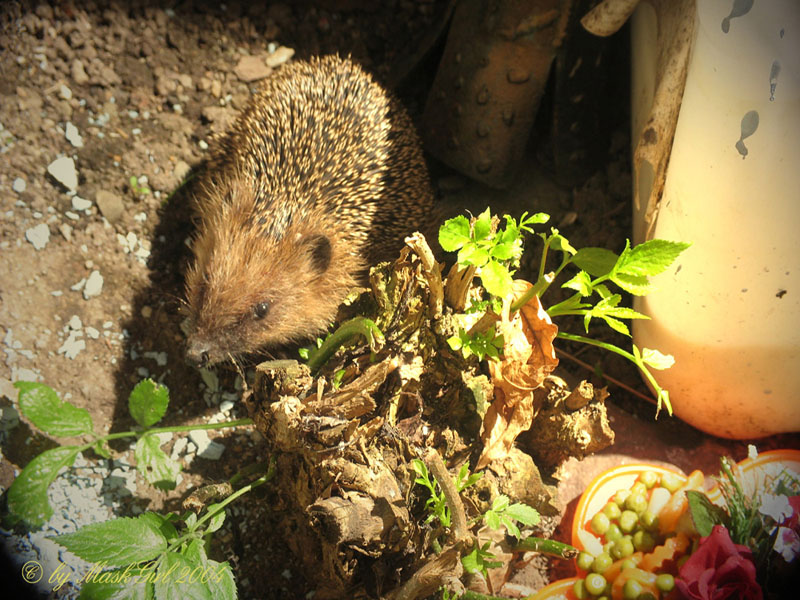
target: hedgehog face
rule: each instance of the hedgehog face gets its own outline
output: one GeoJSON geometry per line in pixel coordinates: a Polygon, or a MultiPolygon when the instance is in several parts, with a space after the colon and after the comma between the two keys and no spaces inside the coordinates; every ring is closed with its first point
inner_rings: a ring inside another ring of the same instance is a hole
{"type": "Polygon", "coordinates": [[[253,217],[252,202],[248,210],[238,210],[236,202],[222,204],[219,213],[206,218],[194,242],[195,264],[187,275],[186,292],[191,330],[187,342],[187,358],[196,364],[209,365],[261,350],[300,341],[325,330],[335,314],[338,306],[355,283],[348,271],[354,272],[356,259],[345,250],[346,244],[317,230],[309,230],[311,219],[288,228],[279,239],[265,234],[253,217]]]}

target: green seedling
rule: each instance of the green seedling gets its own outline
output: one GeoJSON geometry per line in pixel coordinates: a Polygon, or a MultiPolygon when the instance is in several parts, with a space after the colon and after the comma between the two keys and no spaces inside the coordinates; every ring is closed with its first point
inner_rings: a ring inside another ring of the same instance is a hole
{"type": "MultiPolygon", "coordinates": [[[[664,272],[690,244],[660,240],[652,240],[631,248],[629,240],[620,255],[604,248],[587,248],[576,250],[557,229],[551,228],[549,233],[537,233],[543,243],[537,278],[530,289],[510,306],[512,311],[518,310],[535,296],[541,297],[569,265],[576,267],[579,271],[560,286],[576,292],[566,300],[550,307],[546,311],[551,318],[573,315],[583,317],[583,325],[586,332],[592,319],[600,319],[615,331],[630,337],[630,331],[624,320],[650,318],[628,307],[620,306],[623,297],[609,288],[611,283],[629,294],[643,296],[654,289],[648,278],[664,272]],[[561,261],[555,271],[547,272],[546,265],[550,251],[561,252],[561,261]]],[[[445,251],[458,251],[458,263],[464,267],[473,266],[490,298],[473,303],[472,310],[485,306],[497,312],[497,304],[511,293],[512,276],[519,264],[523,234],[532,232],[532,225],[547,223],[549,216],[541,212],[529,217],[525,212],[519,222],[506,215],[504,228],[499,228],[500,220],[487,210],[471,222],[463,215],[445,222],[439,230],[439,243],[445,251]]],[[[663,405],[672,413],[668,392],[659,386],[649,369],[668,369],[674,362],[674,358],[652,349],[640,349],[633,344],[631,353],[615,345],[560,331],[558,337],[597,346],[618,354],[635,363],[656,392],[658,411],[663,405]]],[[[487,341],[487,334],[469,334],[463,330],[448,340],[453,349],[461,349],[464,354],[475,353],[497,358],[490,348],[499,350],[503,347],[487,341]]]]}
{"type": "Polygon", "coordinates": [[[486,356],[494,359],[499,358],[504,344],[504,340],[502,334],[497,334],[494,326],[492,326],[484,332],[477,332],[471,335],[463,328],[459,328],[459,334],[448,338],[447,342],[451,349],[455,351],[461,351],[465,359],[474,354],[480,361],[486,356]]]}
{"type": "Polygon", "coordinates": [[[517,523],[521,523],[526,526],[533,526],[539,523],[540,517],[539,513],[531,507],[522,503],[517,503],[511,504],[509,498],[504,495],[498,495],[494,500],[491,508],[483,516],[486,525],[492,529],[498,530],[505,528],[508,534],[519,540],[521,539],[521,533],[517,523]]]}
{"type": "Polygon", "coordinates": [[[129,184],[130,188],[135,195],[149,195],[151,192],[149,188],[144,185],[140,185],[139,178],[136,176],[131,176],[129,179],[129,184]]]}
{"type": "Polygon", "coordinates": [[[12,521],[23,521],[31,528],[40,528],[54,513],[48,501],[47,490],[61,468],[71,466],[79,453],[90,449],[104,458],[111,458],[108,441],[129,437],[137,438],[134,454],[137,468],[147,482],[162,490],[174,489],[180,465],[161,449],[157,434],[167,432],[185,432],[202,429],[207,430],[253,424],[252,419],[241,419],[229,422],[156,428],[152,427],[162,419],[168,406],[169,396],[167,388],[146,378],[135,386],[129,397],[128,405],[130,413],[140,427],[134,430],[104,435],[95,432],[90,414],[87,410],[61,400],[53,389],[41,383],[20,381],[13,384],[19,391],[19,410],[36,427],[46,434],[55,438],[83,437],[87,440],[81,444],[59,446],[39,454],[26,466],[12,484],[7,493],[8,508],[12,521]]]}
{"type": "MultiPolygon", "coordinates": [[[[224,524],[226,506],[242,495],[270,480],[275,475],[272,461],[265,474],[234,492],[232,485],[245,476],[264,469],[264,464],[244,469],[222,486],[207,486],[217,492],[198,495],[209,500],[220,500],[211,504],[198,499],[199,515],[189,510],[182,515],[148,512],[135,518],[124,517],[85,526],[75,532],[51,537],[56,543],[96,566],[82,582],[81,598],[139,597],[166,600],[176,597],[216,598],[230,600],[238,597],[235,582],[229,562],[220,563],[208,558],[206,545],[209,536],[224,524]],[[226,490],[219,499],[218,488],[226,490]]],[[[164,432],[185,432],[197,429],[214,429],[252,424],[250,419],[211,424],[153,428],[165,415],[169,400],[167,387],[146,379],[135,386],[128,399],[129,412],[139,426],[136,430],[106,435],[95,433],[89,412],[59,398],[55,391],[43,384],[34,382],[17,382],[20,412],[37,428],[54,438],[73,437],[89,438],[83,444],[56,447],[39,454],[24,468],[8,490],[7,503],[11,523],[24,522],[28,527],[39,528],[52,516],[53,510],[48,501],[47,490],[62,468],[71,466],[79,453],[90,449],[102,457],[111,458],[108,441],[128,437],[138,438],[134,451],[136,467],[147,481],[158,488],[168,490],[175,487],[180,466],[161,449],[158,434],[164,432]]]]}

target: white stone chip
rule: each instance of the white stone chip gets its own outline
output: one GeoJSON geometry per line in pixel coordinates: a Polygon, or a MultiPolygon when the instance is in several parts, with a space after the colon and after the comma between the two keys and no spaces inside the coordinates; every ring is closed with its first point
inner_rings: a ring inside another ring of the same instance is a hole
{"type": "Polygon", "coordinates": [[[78,176],[74,161],[71,157],[61,157],[52,162],[47,168],[49,174],[70,191],[76,190],[78,183],[78,176]]]}
{"type": "Polygon", "coordinates": [[[82,324],[81,320],[77,315],[73,315],[69,320],[67,324],[72,329],[76,331],[82,329],[82,324]]]}
{"type": "Polygon", "coordinates": [[[102,292],[103,282],[103,278],[99,271],[93,270],[86,281],[83,291],[83,295],[86,300],[92,297],[98,296],[102,292]]]}
{"type": "Polygon", "coordinates": [[[70,100],[73,96],[72,92],[70,88],[63,84],[62,84],[59,89],[59,94],[62,99],[66,100],[70,100]]]}
{"type": "Polygon", "coordinates": [[[85,340],[79,339],[77,338],[83,333],[76,331],[71,331],[67,339],[57,351],[58,354],[64,354],[67,359],[74,359],[86,346],[85,340]]]}
{"type": "Polygon", "coordinates": [[[26,180],[21,177],[17,177],[13,182],[12,187],[13,191],[19,193],[23,193],[27,186],[26,180]]]}
{"type": "Polygon", "coordinates": [[[84,143],[79,131],[75,125],[67,121],[65,129],[65,137],[74,147],[79,148],[83,147],[84,143]]]}
{"type": "Polygon", "coordinates": [[[46,246],[49,240],[50,234],[48,225],[44,223],[39,224],[26,230],[25,235],[26,239],[33,245],[36,250],[41,250],[46,246]]]}
{"type": "Polygon", "coordinates": [[[80,197],[76,195],[72,199],[72,208],[79,211],[84,211],[89,209],[92,205],[91,201],[80,197]]]}
{"type": "Polygon", "coordinates": [[[98,339],[100,335],[99,331],[95,328],[88,325],[85,329],[85,334],[86,332],[87,336],[93,339],[98,339]]]}
{"type": "Polygon", "coordinates": [[[225,446],[219,443],[210,440],[206,431],[204,430],[197,430],[190,432],[189,437],[197,445],[197,455],[208,460],[218,460],[222,455],[225,449],[225,446]]]}

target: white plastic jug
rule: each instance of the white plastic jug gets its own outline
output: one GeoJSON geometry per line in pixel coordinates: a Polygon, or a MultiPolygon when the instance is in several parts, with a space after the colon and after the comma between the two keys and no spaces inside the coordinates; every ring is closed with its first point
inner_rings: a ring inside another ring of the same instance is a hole
{"type": "MultiPolygon", "coordinates": [[[[658,291],[636,302],[635,308],[653,319],[634,323],[634,343],[675,355],[676,363],[671,369],[654,373],[660,385],[669,390],[676,415],[699,429],[721,437],[744,439],[800,430],[800,2],[796,0],[697,0],[695,38],[659,210],[653,223],[646,223],[647,205],[634,210],[634,242],[654,238],[693,242],[668,272],[654,279],[658,291]]],[[[642,1],[633,17],[633,145],[651,108],[655,78],[657,14],[651,5],[642,1]]]]}

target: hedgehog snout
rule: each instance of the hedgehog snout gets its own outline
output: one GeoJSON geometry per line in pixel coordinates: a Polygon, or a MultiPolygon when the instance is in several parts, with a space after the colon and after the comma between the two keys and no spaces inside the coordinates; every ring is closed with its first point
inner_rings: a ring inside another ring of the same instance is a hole
{"type": "Polygon", "coordinates": [[[210,366],[210,351],[211,353],[210,343],[195,339],[190,339],[187,345],[186,356],[187,362],[196,367],[204,368],[210,366]]]}

